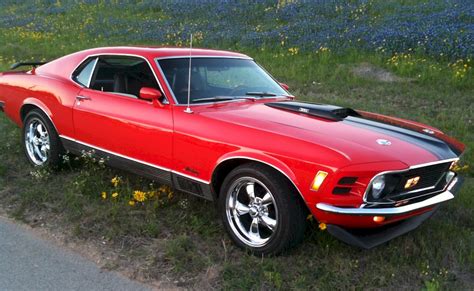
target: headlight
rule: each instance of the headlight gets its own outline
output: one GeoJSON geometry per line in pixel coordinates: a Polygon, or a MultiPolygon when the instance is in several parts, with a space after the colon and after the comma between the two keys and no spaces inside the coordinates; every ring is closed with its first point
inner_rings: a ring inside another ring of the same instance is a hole
{"type": "Polygon", "coordinates": [[[385,187],[385,176],[383,175],[379,176],[378,176],[372,181],[372,185],[371,192],[373,198],[376,199],[380,198],[383,191],[385,187]]]}

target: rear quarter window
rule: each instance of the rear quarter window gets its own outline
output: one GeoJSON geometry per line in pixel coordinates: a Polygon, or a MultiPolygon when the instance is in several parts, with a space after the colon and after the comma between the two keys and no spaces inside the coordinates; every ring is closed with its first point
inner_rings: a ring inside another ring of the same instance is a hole
{"type": "Polygon", "coordinates": [[[97,62],[97,57],[94,58],[86,60],[78,69],[77,68],[73,75],[73,80],[78,83],[86,87],[89,87],[93,71],[97,62]]]}

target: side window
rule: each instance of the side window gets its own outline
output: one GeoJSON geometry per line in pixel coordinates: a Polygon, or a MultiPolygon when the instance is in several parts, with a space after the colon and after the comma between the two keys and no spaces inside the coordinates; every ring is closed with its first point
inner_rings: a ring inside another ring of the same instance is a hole
{"type": "Polygon", "coordinates": [[[98,58],[92,58],[87,60],[75,71],[73,75],[73,79],[80,84],[86,87],[89,87],[93,71],[97,62],[98,58]]]}
{"type": "Polygon", "coordinates": [[[160,90],[151,68],[143,58],[124,56],[102,56],[98,58],[97,64],[88,88],[105,92],[109,92],[133,98],[139,98],[140,89],[144,87],[150,87],[160,90]]]}

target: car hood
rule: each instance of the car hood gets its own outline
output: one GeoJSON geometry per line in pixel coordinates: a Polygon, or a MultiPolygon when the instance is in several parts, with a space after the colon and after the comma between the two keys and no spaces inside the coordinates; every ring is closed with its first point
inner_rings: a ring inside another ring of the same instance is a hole
{"type": "MultiPolygon", "coordinates": [[[[463,145],[445,135],[439,130],[417,123],[396,118],[348,109],[349,115],[333,118],[326,112],[319,114],[310,114],[305,107],[309,103],[289,102],[296,106],[290,109],[276,107],[271,104],[243,102],[221,106],[217,109],[204,110],[199,113],[210,118],[272,133],[285,136],[289,138],[312,143],[332,150],[344,156],[351,164],[387,161],[400,161],[409,166],[454,158],[458,157],[463,149],[463,145]]],[[[339,110],[344,108],[328,106],[339,110]]],[[[278,102],[277,106],[286,102],[278,102]]]]}

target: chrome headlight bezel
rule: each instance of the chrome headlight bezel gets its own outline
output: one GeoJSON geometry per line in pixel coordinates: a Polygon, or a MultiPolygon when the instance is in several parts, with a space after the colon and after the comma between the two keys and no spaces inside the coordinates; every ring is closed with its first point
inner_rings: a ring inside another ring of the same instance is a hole
{"type": "Polygon", "coordinates": [[[380,202],[384,200],[387,195],[391,194],[399,183],[401,178],[398,173],[387,173],[374,176],[370,182],[367,189],[365,199],[364,201],[376,202],[380,202]]]}
{"type": "Polygon", "coordinates": [[[386,180],[385,175],[378,175],[380,176],[376,176],[372,181],[370,185],[370,195],[371,195],[373,199],[378,199],[382,198],[382,195],[386,186],[386,180]]]}

